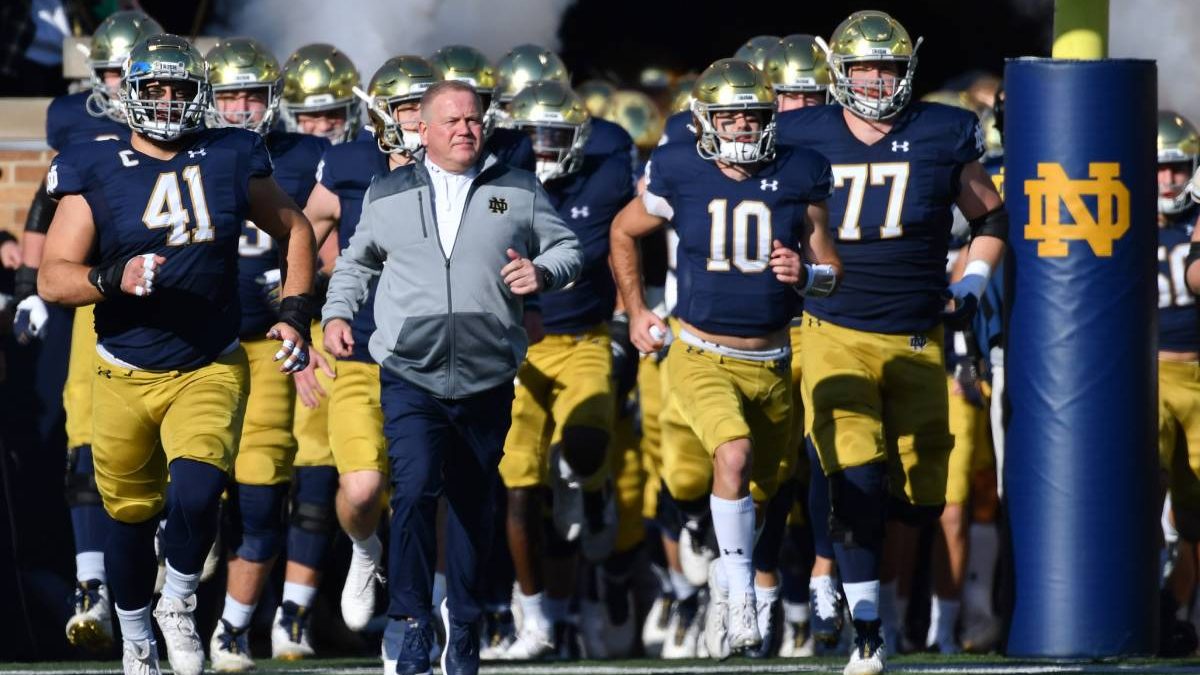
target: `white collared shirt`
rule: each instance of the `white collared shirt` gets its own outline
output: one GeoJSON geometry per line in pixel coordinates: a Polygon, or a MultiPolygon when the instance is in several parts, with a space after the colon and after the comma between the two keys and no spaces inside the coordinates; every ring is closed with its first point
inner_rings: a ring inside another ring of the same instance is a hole
{"type": "Polygon", "coordinates": [[[427,154],[423,162],[428,171],[433,192],[438,233],[443,251],[447,258],[451,255],[457,236],[469,190],[474,179],[478,174],[477,168],[473,166],[464,173],[452,173],[443,169],[430,160],[427,154]]]}

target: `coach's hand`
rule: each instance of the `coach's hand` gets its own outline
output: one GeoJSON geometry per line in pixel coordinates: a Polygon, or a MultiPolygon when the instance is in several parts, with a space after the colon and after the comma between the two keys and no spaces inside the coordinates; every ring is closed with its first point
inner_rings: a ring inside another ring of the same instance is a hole
{"type": "Polygon", "coordinates": [[[328,361],[315,349],[310,349],[309,354],[311,360],[305,369],[296,373],[294,377],[298,396],[305,407],[312,409],[318,408],[323,398],[328,396],[316,376],[316,371],[319,367],[330,379],[336,379],[336,373],[328,361]]]}
{"type": "Polygon", "coordinates": [[[538,269],[530,259],[524,257],[514,249],[510,248],[505,251],[510,261],[499,272],[507,286],[514,295],[522,296],[538,292],[543,289],[538,269]]]}
{"type": "Polygon", "coordinates": [[[324,327],[324,344],[326,351],[337,358],[347,358],[351,356],[354,345],[354,341],[349,323],[342,319],[331,319],[324,327]]]}
{"type": "Polygon", "coordinates": [[[154,254],[144,254],[135,256],[126,262],[121,280],[121,290],[125,293],[141,297],[153,293],[153,281],[166,261],[165,257],[154,254]]]}

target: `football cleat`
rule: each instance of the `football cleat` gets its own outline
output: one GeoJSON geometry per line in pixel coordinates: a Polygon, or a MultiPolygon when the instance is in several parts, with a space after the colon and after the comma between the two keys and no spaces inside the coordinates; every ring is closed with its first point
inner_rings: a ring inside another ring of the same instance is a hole
{"type": "Polygon", "coordinates": [[[662,659],[690,659],[699,657],[700,636],[703,620],[700,609],[700,593],[695,593],[692,597],[674,603],[668,624],[665,640],[662,646],[662,659]]]}
{"type": "Polygon", "coordinates": [[[341,597],[340,605],[344,623],[350,630],[361,631],[374,615],[376,595],[376,583],[383,583],[377,564],[364,556],[352,553],[341,597]]]}
{"type": "Polygon", "coordinates": [[[74,599],[74,613],[66,624],[66,637],[73,646],[94,650],[107,649],[113,642],[111,610],[108,587],[97,580],[90,580],[77,583],[74,599]]]}
{"type": "Polygon", "coordinates": [[[485,612],[483,616],[483,629],[481,633],[480,658],[484,661],[493,661],[503,659],[506,651],[516,639],[516,630],[514,618],[511,610],[485,612]]]}
{"type": "Polygon", "coordinates": [[[699,519],[688,519],[679,535],[679,552],[680,564],[685,576],[690,584],[697,587],[704,587],[709,582],[709,569],[716,556],[715,550],[708,544],[711,522],[709,516],[699,519]]]}
{"type": "Polygon", "coordinates": [[[527,620],[522,622],[522,626],[516,638],[503,653],[502,658],[506,660],[534,660],[541,659],[556,650],[551,627],[538,621],[527,620]]]}
{"type": "Polygon", "coordinates": [[[234,629],[226,620],[220,619],[210,641],[210,656],[213,670],[217,672],[245,672],[255,668],[255,664],[250,655],[248,639],[248,626],[241,629],[234,629]]]}
{"type": "Polygon", "coordinates": [[[276,611],[271,631],[272,658],[287,661],[299,660],[316,655],[309,639],[309,609],[286,600],[276,611]]]}
{"type": "Polygon", "coordinates": [[[757,612],[757,604],[754,593],[750,591],[739,598],[735,597],[728,598],[728,608],[727,641],[730,652],[741,653],[759,646],[763,640],[759,627],[757,612]]]}
{"type": "Polygon", "coordinates": [[[157,646],[154,639],[139,641],[124,640],[122,657],[123,675],[160,675],[160,670],[157,651],[157,646]]]}
{"type": "Polygon", "coordinates": [[[634,602],[632,590],[627,582],[616,582],[597,567],[595,571],[594,597],[584,597],[581,615],[580,627],[586,659],[607,659],[628,658],[632,653],[635,639],[634,602]]]}
{"type": "Polygon", "coordinates": [[[759,659],[772,657],[778,652],[782,640],[783,608],[781,599],[777,598],[774,602],[758,600],[756,612],[759,632],[762,638],[759,646],[747,650],[746,655],[750,657],[759,659]]]}
{"type": "Polygon", "coordinates": [[[204,654],[200,638],[195,627],[194,613],[197,598],[193,595],[185,600],[165,596],[161,596],[153,612],[154,617],[161,631],[167,647],[168,660],[175,675],[199,675],[203,672],[204,654]]]}
{"type": "Polygon", "coordinates": [[[881,625],[880,620],[868,621],[860,621],[856,620],[853,622],[856,634],[849,661],[843,671],[843,675],[877,675],[884,672],[886,664],[886,648],[880,631],[881,625]]]}
{"type": "MultiPolygon", "coordinates": [[[[714,583],[710,586],[710,598],[705,616],[704,629],[704,643],[710,658],[722,660],[728,658],[731,652],[729,638],[730,603],[726,591],[720,588],[718,584],[714,583]]],[[[719,559],[715,559],[710,563],[709,578],[716,579],[715,565],[721,564],[719,559]]]]}
{"type": "Polygon", "coordinates": [[[648,656],[657,657],[662,655],[663,645],[666,640],[675,602],[673,596],[665,594],[656,598],[651,605],[642,628],[642,644],[648,656]]]}
{"type": "Polygon", "coordinates": [[[821,645],[829,647],[835,646],[840,639],[844,624],[844,617],[842,609],[842,600],[836,588],[836,584],[831,577],[818,577],[824,581],[810,586],[811,629],[813,640],[821,645]]]}
{"type": "Polygon", "coordinates": [[[801,658],[815,656],[815,646],[808,621],[785,621],[783,626],[782,637],[778,653],[781,658],[801,658]]]}

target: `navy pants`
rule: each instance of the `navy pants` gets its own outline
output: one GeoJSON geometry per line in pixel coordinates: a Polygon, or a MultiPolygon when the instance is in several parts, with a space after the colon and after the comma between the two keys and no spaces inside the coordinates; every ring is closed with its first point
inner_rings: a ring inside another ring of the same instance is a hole
{"type": "Polygon", "coordinates": [[[498,468],[510,423],[514,389],[511,382],[468,398],[454,400],[437,398],[383,369],[381,373],[381,400],[385,419],[384,430],[388,445],[392,490],[388,570],[389,616],[396,619],[408,617],[433,621],[431,603],[433,578],[437,555],[436,511],[438,497],[444,494],[448,504],[445,534],[447,593],[450,611],[456,621],[474,622],[480,616],[486,588],[484,571],[493,537],[495,496],[500,484],[498,468]]]}

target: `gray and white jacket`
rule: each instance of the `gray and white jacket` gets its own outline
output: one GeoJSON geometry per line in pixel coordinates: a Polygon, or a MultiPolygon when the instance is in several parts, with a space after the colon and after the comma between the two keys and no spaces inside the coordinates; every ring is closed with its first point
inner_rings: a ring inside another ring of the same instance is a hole
{"type": "Polygon", "coordinates": [[[369,342],[370,355],[384,368],[438,398],[459,399],[511,382],[526,354],[528,342],[523,326],[523,298],[512,294],[498,272],[508,261],[505,249],[512,248],[550,272],[554,291],[571,283],[582,268],[582,252],[576,236],[566,227],[534,174],[507,166],[489,153],[470,188],[453,250],[441,250],[429,173],[420,160],[374,178],[365,195],[360,219],[353,237],[338,257],[322,313],[323,325],[334,319],[350,320],[367,299],[370,279],[380,276],[373,308],[377,327],[369,342]]]}

